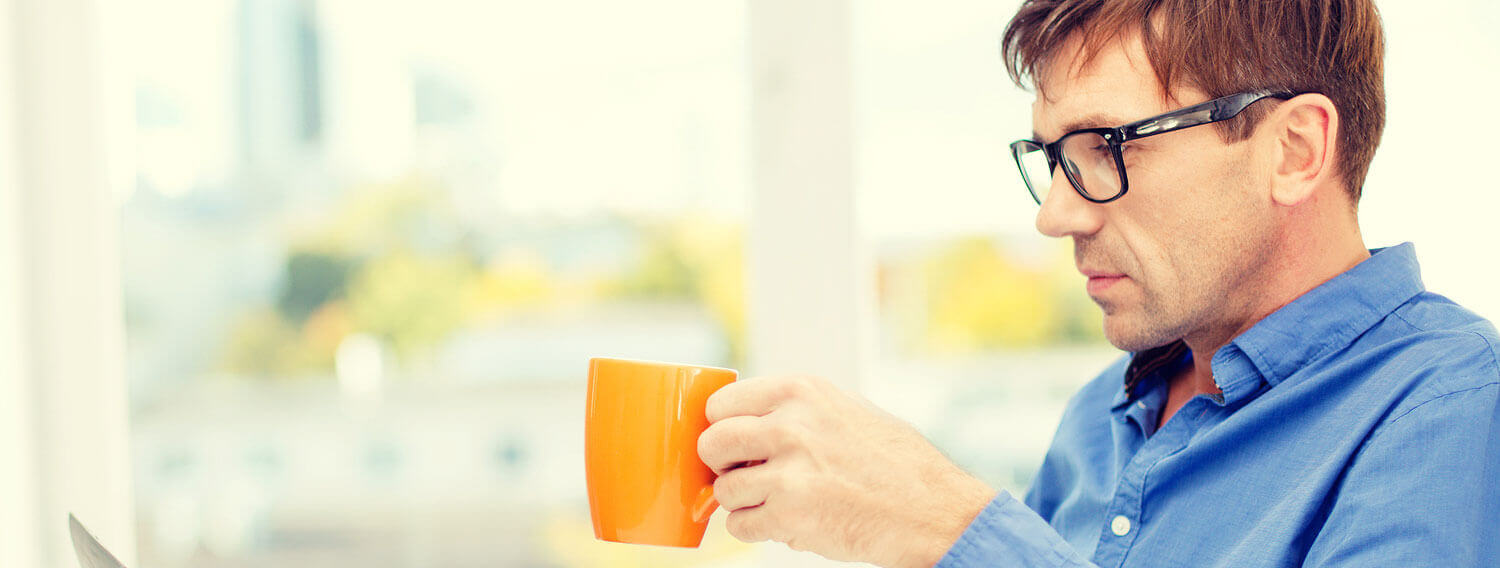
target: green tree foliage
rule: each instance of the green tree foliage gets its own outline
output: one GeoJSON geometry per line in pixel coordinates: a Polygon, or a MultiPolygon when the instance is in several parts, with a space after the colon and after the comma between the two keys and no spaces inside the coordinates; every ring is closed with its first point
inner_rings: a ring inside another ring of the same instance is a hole
{"type": "Polygon", "coordinates": [[[277,299],[277,309],[286,320],[297,325],[303,324],[315,311],[326,303],[343,297],[349,275],[355,264],[352,259],[335,254],[307,251],[294,251],[285,261],[283,283],[277,299]]]}
{"type": "Polygon", "coordinates": [[[622,268],[607,262],[559,273],[532,244],[504,246],[488,254],[477,253],[470,235],[481,233],[481,227],[465,228],[447,201],[445,192],[418,179],[353,189],[321,217],[307,217],[311,225],[291,239],[274,303],[245,311],[237,321],[220,357],[224,371],[259,376],[328,376],[340,342],[351,333],[366,333],[382,339],[399,361],[409,363],[427,356],[464,328],[492,325],[518,311],[618,302],[696,303],[704,306],[720,324],[736,361],[743,355],[744,321],[743,242],[738,225],[698,220],[695,216],[649,221],[625,220],[640,236],[638,256],[622,268]]]}
{"type": "Polygon", "coordinates": [[[968,238],[955,242],[931,261],[928,268],[930,309],[929,314],[930,337],[939,350],[969,351],[1007,347],[1023,347],[1040,345],[1056,337],[1058,308],[1052,299],[1045,273],[1024,268],[1009,260],[992,239],[968,238]]]}
{"type": "Polygon", "coordinates": [[[904,348],[931,355],[962,355],[994,350],[1026,349],[1058,345],[1099,342],[1102,338],[1100,312],[1082,290],[1083,279],[1073,270],[1070,253],[1065,247],[1049,249],[1039,257],[1017,258],[1005,244],[990,237],[976,236],[948,240],[901,258],[890,259],[880,267],[882,301],[889,325],[901,327],[894,332],[904,348]]]}
{"type": "Polygon", "coordinates": [[[317,349],[316,343],[306,341],[299,328],[291,324],[275,309],[263,307],[242,313],[235,324],[234,331],[221,356],[220,367],[239,374],[269,379],[298,377],[332,368],[332,350],[317,349]]]}
{"type": "Polygon", "coordinates": [[[743,231],[738,224],[713,222],[689,216],[684,219],[654,222],[645,227],[639,262],[608,289],[608,295],[626,299],[660,301],[686,301],[704,306],[719,325],[729,346],[731,365],[740,365],[744,363],[746,330],[743,231]]]}
{"type": "Polygon", "coordinates": [[[702,258],[696,258],[687,250],[690,243],[671,227],[658,225],[646,228],[638,264],[622,278],[615,287],[615,293],[624,298],[659,300],[695,300],[699,298],[700,286],[703,271],[702,258]]]}
{"type": "Polygon", "coordinates": [[[375,259],[363,265],[351,281],[348,290],[350,319],[354,329],[370,333],[386,340],[395,350],[398,356],[409,356],[435,346],[469,321],[473,288],[478,281],[478,269],[470,259],[461,255],[423,256],[405,252],[399,252],[375,259]]]}

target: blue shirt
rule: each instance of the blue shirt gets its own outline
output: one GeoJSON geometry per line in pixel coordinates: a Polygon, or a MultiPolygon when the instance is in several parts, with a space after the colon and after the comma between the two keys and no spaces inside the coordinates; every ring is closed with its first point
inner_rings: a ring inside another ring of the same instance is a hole
{"type": "Polygon", "coordinates": [[[1112,365],[1071,399],[1035,481],[1022,502],[1003,490],[972,522],[939,563],[940,567],[1037,566],[1171,567],[1176,566],[1500,566],[1500,370],[1497,366],[1497,332],[1487,321],[1423,287],[1412,244],[1385,249],[1271,314],[1215,353],[1210,364],[1221,395],[1198,395],[1156,430],[1169,378],[1189,364],[1191,354],[1181,342],[1137,353],[1112,365]]]}

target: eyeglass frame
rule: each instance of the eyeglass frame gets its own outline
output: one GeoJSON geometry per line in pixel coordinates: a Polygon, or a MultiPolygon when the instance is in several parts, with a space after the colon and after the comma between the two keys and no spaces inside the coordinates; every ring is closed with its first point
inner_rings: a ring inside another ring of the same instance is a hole
{"type": "Polygon", "coordinates": [[[1067,167],[1062,168],[1072,188],[1087,201],[1103,204],[1119,199],[1128,192],[1128,180],[1122,153],[1123,143],[1202,125],[1225,121],[1237,116],[1252,104],[1266,98],[1290,99],[1303,93],[1284,90],[1264,89],[1237,93],[1128,123],[1121,126],[1078,129],[1064,134],[1055,141],[1046,144],[1027,138],[1010,143],[1011,153],[1029,193],[1040,206],[1042,202],[1021,161],[1025,144],[1042,150],[1048,160],[1049,172],[1055,172],[1061,160],[1062,143],[1068,138],[1080,134],[1096,134],[1101,136],[1108,145],[1120,178],[1120,190],[1111,197],[1100,199],[1089,196],[1067,167]]]}

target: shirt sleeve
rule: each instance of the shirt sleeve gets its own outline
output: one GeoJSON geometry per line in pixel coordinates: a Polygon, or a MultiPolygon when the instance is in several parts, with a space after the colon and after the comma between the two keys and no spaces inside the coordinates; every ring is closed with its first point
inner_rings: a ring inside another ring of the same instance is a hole
{"type": "Polygon", "coordinates": [[[1500,566],[1500,484],[1495,483],[1500,467],[1500,385],[1491,384],[1447,394],[1418,405],[1377,430],[1351,464],[1326,519],[1310,549],[1304,565],[1323,568],[1365,566],[1500,566]]]}
{"type": "Polygon", "coordinates": [[[1042,518],[1003,489],[975,518],[960,537],[934,568],[971,568],[1000,566],[1066,568],[1096,566],[1084,559],[1042,518]]]}

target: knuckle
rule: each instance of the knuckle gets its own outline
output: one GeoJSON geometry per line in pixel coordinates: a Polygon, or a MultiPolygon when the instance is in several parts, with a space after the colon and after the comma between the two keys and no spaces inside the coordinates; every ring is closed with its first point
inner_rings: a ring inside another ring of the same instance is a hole
{"type": "Polygon", "coordinates": [[[798,424],[789,420],[779,420],[769,426],[767,438],[776,448],[784,450],[791,449],[802,449],[808,446],[807,434],[804,428],[798,424]]]}
{"type": "Polygon", "coordinates": [[[779,448],[788,448],[795,447],[797,440],[797,435],[792,425],[785,421],[779,421],[771,424],[766,438],[779,448]]]}
{"type": "Polygon", "coordinates": [[[777,493],[790,497],[796,497],[794,492],[801,484],[801,480],[798,475],[794,473],[787,468],[781,468],[772,472],[770,482],[775,489],[777,493]]]}
{"type": "Polygon", "coordinates": [[[746,419],[726,423],[727,428],[722,433],[723,440],[722,442],[726,447],[735,448],[744,448],[750,444],[754,438],[749,417],[744,418],[746,419]]]}
{"type": "Polygon", "coordinates": [[[807,500],[810,495],[809,488],[810,484],[807,476],[784,472],[777,476],[776,482],[776,486],[779,492],[801,504],[806,504],[807,500]]]}
{"type": "Polygon", "coordinates": [[[761,467],[765,470],[760,472],[762,484],[768,496],[772,496],[779,495],[782,491],[784,480],[784,468],[773,468],[769,466],[756,466],[761,467]]]}
{"type": "Polygon", "coordinates": [[[826,383],[823,379],[817,376],[806,375],[796,377],[795,383],[800,394],[805,397],[810,397],[821,392],[826,383]]]}
{"type": "MultiPolygon", "coordinates": [[[[796,511],[804,511],[806,507],[810,505],[810,500],[813,496],[806,491],[807,485],[806,480],[799,476],[786,472],[782,472],[773,479],[770,492],[776,496],[778,502],[796,511]]],[[[795,526],[803,517],[799,514],[788,513],[790,516],[782,520],[789,526],[795,526]]]]}
{"type": "Polygon", "coordinates": [[[807,398],[812,392],[812,387],[807,377],[779,377],[775,386],[775,391],[778,397],[782,400],[795,400],[807,398]]]}

